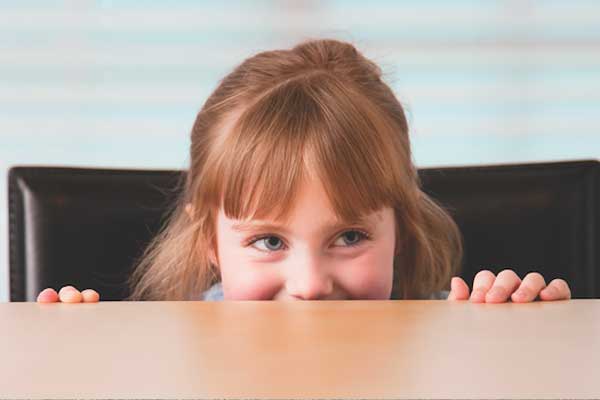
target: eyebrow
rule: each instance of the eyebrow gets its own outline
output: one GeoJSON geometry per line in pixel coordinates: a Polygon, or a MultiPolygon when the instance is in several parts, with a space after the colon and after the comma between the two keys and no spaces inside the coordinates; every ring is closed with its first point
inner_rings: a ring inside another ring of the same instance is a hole
{"type": "MultiPolygon", "coordinates": [[[[239,232],[247,232],[260,229],[263,230],[270,230],[282,232],[287,235],[291,232],[284,226],[271,223],[253,222],[240,222],[232,225],[232,230],[239,232]]],[[[322,226],[319,230],[320,233],[324,233],[331,232],[346,226],[359,224],[368,226],[374,229],[374,225],[370,218],[360,218],[353,221],[347,221],[331,222],[322,226]]]]}

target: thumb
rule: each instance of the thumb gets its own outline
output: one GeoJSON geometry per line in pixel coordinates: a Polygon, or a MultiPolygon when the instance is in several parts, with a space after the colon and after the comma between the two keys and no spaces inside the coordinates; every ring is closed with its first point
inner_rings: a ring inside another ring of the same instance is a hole
{"type": "Polygon", "coordinates": [[[462,278],[458,277],[453,277],[451,280],[451,290],[446,300],[468,300],[469,296],[469,288],[462,278]]]}

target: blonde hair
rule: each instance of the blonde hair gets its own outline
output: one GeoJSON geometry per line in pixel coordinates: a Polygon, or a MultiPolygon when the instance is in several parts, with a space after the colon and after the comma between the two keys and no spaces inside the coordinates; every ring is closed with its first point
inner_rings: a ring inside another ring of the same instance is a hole
{"type": "Polygon", "coordinates": [[[448,287],[450,278],[459,271],[462,255],[462,244],[460,232],[451,217],[422,191],[417,169],[412,162],[407,123],[403,109],[390,88],[383,82],[380,68],[356,50],[352,44],[333,40],[309,40],[290,49],[261,52],[247,59],[223,79],[199,112],[191,133],[190,167],[182,182],[181,194],[166,224],[148,246],[129,279],[131,294],[127,300],[188,300],[196,297],[218,280],[217,267],[210,262],[209,249],[216,249],[215,217],[221,206],[228,217],[237,219],[260,218],[275,212],[278,219],[289,215],[300,180],[308,174],[320,179],[338,218],[347,221],[388,206],[394,208],[396,220],[396,250],[392,298],[403,299],[424,298],[434,292],[448,287]],[[195,205],[192,219],[185,210],[187,204],[195,205]]]}

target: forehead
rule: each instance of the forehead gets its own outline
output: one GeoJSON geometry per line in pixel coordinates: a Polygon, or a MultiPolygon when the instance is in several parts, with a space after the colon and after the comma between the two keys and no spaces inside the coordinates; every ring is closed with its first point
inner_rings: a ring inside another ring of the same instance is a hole
{"type": "Polygon", "coordinates": [[[272,228],[291,233],[298,224],[305,225],[310,225],[315,233],[322,233],[351,224],[365,224],[373,227],[385,217],[383,209],[360,215],[355,218],[345,220],[333,211],[321,181],[314,179],[308,179],[303,181],[298,190],[297,196],[286,217],[279,217],[274,213],[268,214],[261,218],[255,218],[251,217],[238,219],[232,216],[227,216],[221,208],[220,215],[233,231],[240,232],[249,231],[258,228],[272,228]]]}
{"type": "MultiPolygon", "coordinates": [[[[264,202],[256,204],[252,211],[249,215],[238,217],[225,213],[228,219],[235,219],[241,221],[261,221],[265,223],[270,223],[287,224],[299,216],[303,218],[311,217],[334,222],[338,222],[343,219],[334,210],[322,182],[305,168],[306,173],[298,180],[294,192],[294,196],[286,199],[282,198],[268,204],[264,202]]],[[[263,188],[258,188],[260,192],[263,188]]]]}

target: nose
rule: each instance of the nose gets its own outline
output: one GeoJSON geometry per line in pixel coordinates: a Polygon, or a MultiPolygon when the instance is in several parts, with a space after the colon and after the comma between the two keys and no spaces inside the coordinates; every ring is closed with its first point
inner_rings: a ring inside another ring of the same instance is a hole
{"type": "Polygon", "coordinates": [[[292,266],[291,271],[286,280],[286,290],[294,299],[303,300],[315,300],[324,299],[331,295],[333,291],[333,280],[328,271],[325,269],[323,264],[314,259],[310,259],[304,258],[302,262],[292,266]]]}

